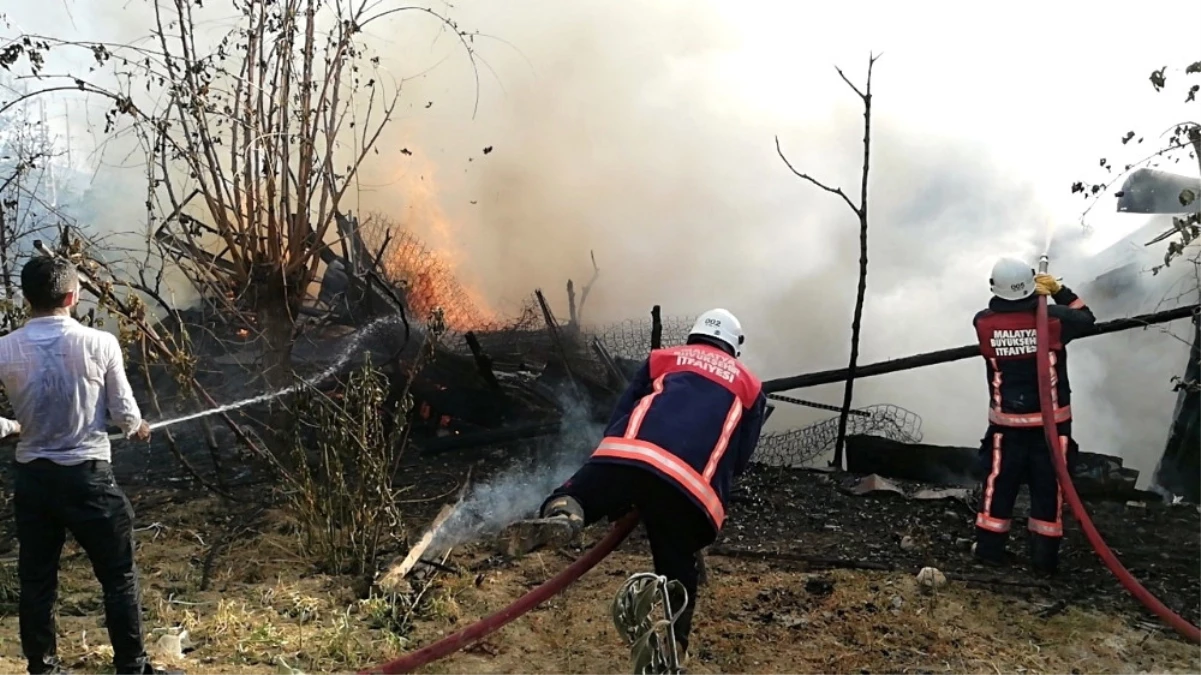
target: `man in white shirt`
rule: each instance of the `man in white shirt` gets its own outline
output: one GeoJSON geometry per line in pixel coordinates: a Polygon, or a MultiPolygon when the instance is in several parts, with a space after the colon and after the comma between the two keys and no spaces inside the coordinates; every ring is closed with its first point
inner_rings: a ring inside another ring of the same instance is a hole
{"type": "Polygon", "coordinates": [[[32,315],[24,327],[0,338],[0,381],[15,412],[16,421],[0,418],[0,437],[19,433],[14,474],[14,502],[19,554],[20,601],[19,606],[20,639],[31,673],[63,672],[57,658],[54,615],[59,561],[67,530],[87,553],[103,590],[106,619],[117,673],[154,673],[143,644],[138,581],[134,557],[132,506],[113,478],[106,415],[130,437],[148,441],[151,431],[141,415],[125,373],[121,349],[114,335],[81,325],[69,313],[78,300],[79,278],[75,266],[64,259],[36,256],[22,269],[21,286],[32,315]]]}

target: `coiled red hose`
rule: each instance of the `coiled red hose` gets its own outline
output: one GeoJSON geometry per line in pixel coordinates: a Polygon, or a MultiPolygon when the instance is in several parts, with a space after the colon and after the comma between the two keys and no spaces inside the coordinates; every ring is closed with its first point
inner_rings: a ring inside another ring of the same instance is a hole
{"type": "Polygon", "coordinates": [[[1201,643],[1201,630],[1171,610],[1139,583],[1120,562],[1098,532],[1074,488],[1054,417],[1051,391],[1050,362],[1048,327],[1047,296],[1039,296],[1036,318],[1036,337],[1039,396],[1045,434],[1061,489],[1082,529],[1097,554],[1126,590],[1147,608],[1163,620],[1186,639],[1194,643],[1201,643]]]}
{"type": "Polygon", "coordinates": [[[607,535],[591,549],[558,574],[523,596],[507,607],[435,643],[390,662],[368,669],[359,671],[360,675],[371,674],[392,674],[409,673],[422,666],[456,652],[499,629],[557,594],[579,578],[615,550],[637,525],[638,517],[637,512],[631,512],[616,522],[607,535]]]}

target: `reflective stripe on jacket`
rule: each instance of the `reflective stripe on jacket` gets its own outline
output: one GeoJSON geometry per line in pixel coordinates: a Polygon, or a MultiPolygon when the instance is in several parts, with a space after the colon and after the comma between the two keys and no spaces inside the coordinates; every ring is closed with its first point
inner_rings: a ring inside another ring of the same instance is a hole
{"type": "Polygon", "coordinates": [[[744,471],[757,444],[765,417],[766,400],[759,381],[741,362],[717,348],[701,343],[653,351],[623,394],[607,426],[605,436],[591,457],[592,462],[634,464],[651,470],[691,498],[706,513],[715,529],[720,531],[725,519],[725,507],[734,478],[744,471]]]}

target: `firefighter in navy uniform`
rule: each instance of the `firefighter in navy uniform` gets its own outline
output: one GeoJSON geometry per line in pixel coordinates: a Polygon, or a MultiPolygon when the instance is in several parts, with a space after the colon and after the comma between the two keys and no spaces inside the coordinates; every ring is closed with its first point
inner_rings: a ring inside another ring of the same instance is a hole
{"type": "Polygon", "coordinates": [[[1038,274],[1025,262],[1008,258],[997,261],[990,280],[993,295],[988,308],[976,315],[973,322],[986,368],[990,394],[989,427],[981,448],[981,463],[988,473],[983,480],[981,506],[976,519],[975,556],[988,563],[1003,563],[1016,497],[1023,482],[1029,486],[1031,505],[1028,519],[1030,564],[1036,572],[1048,575],[1056,573],[1062,535],[1062,496],[1044,432],[1039,395],[1035,322],[1039,295],[1049,295],[1055,304],[1048,307],[1048,322],[1052,412],[1063,447],[1068,454],[1069,467],[1077,449],[1071,435],[1070,389],[1067,369],[1066,344],[1094,329],[1095,316],[1080,298],[1050,275],[1038,274]]]}
{"type": "Polygon", "coordinates": [[[618,401],[600,443],[587,462],[543,503],[539,519],[518,522],[509,529],[510,553],[524,553],[542,546],[557,546],[570,542],[585,526],[606,517],[614,521],[636,507],[647,532],[656,573],[680,582],[688,593],[687,606],[674,627],[680,653],[686,655],[698,582],[697,553],[714,541],[723,524],[727,499],[734,479],[745,471],[760,436],[766,413],[766,400],[759,381],[738,359],[744,338],[739,321],[728,310],[714,309],[699,316],[683,346],[653,350],[618,401]]]}

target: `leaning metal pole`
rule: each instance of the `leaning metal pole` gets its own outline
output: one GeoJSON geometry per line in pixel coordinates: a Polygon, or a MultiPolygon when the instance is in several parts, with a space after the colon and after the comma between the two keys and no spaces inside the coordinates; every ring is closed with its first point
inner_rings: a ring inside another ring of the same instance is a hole
{"type": "MultiPolygon", "coordinates": [[[[979,345],[972,345],[926,353],[856,367],[855,379],[869,377],[972,358],[980,355],[979,345]]],[[[1088,337],[1165,323],[1195,315],[1201,305],[1193,304],[1164,311],[1098,323],[1088,337]]],[[[763,381],[763,392],[773,393],[846,381],[848,370],[843,368],[763,381]]]]}

